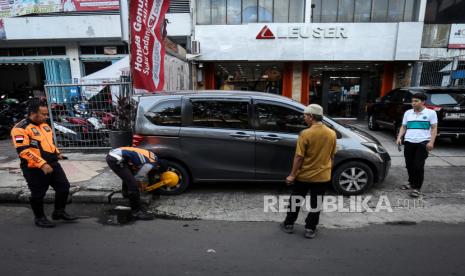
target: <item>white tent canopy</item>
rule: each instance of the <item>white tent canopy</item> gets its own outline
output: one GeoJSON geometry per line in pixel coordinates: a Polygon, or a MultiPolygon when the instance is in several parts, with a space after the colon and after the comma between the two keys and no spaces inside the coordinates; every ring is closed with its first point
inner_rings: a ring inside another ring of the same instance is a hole
{"type": "MultiPolygon", "coordinates": [[[[127,56],[107,67],[92,74],[86,76],[81,79],[81,84],[92,84],[109,83],[109,86],[112,82],[116,82],[120,81],[120,78],[123,73],[129,71],[129,56],[127,56]]],[[[84,86],[83,93],[85,97],[90,98],[95,95],[102,90],[106,86],[102,85],[103,86],[84,86]]],[[[115,97],[119,92],[119,86],[111,86],[111,88],[113,99],[115,102],[115,97]]]]}
{"type": "Polygon", "coordinates": [[[114,81],[118,81],[120,78],[123,72],[125,72],[129,70],[129,56],[127,56],[107,67],[92,74],[86,76],[82,78],[83,83],[84,82],[107,81],[109,80],[114,81]]]}

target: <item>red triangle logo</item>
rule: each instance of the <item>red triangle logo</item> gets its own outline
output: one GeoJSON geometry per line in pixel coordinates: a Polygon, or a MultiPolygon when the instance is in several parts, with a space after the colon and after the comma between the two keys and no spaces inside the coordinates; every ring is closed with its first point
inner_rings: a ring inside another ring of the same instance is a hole
{"type": "Polygon", "coordinates": [[[256,37],[256,39],[275,39],[275,37],[273,33],[269,28],[269,27],[265,25],[261,30],[256,37]]]}

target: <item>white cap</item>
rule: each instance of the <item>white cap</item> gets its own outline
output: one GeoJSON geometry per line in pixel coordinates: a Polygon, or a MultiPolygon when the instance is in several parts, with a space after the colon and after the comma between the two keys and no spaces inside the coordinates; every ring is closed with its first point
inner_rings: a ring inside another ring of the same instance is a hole
{"type": "Polygon", "coordinates": [[[320,105],[316,104],[309,104],[304,110],[304,114],[305,114],[321,115],[322,117],[323,113],[323,109],[320,105]]]}

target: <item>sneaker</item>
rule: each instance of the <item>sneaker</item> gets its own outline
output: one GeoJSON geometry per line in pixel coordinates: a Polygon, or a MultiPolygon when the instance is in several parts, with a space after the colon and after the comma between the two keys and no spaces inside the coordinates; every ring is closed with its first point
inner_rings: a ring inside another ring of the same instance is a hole
{"type": "Polygon", "coordinates": [[[307,228],[305,228],[305,232],[304,237],[308,239],[312,239],[316,237],[317,231],[316,229],[314,230],[307,228]]]}
{"type": "Polygon", "coordinates": [[[280,227],[283,232],[290,234],[294,233],[294,225],[292,224],[288,225],[287,226],[284,222],[280,224],[280,227]]]}
{"type": "Polygon", "coordinates": [[[43,216],[45,217],[35,218],[34,221],[35,225],[42,228],[52,228],[56,226],[55,224],[47,219],[47,217],[43,216]]]}

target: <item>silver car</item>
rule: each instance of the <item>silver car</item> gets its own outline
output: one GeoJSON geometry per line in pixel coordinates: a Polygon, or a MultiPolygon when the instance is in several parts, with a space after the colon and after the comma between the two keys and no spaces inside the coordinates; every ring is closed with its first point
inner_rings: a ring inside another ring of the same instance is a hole
{"type": "MultiPolygon", "coordinates": [[[[184,192],[191,182],[283,182],[290,171],[295,150],[298,133],[307,127],[303,118],[304,105],[285,97],[257,92],[229,91],[190,91],[145,95],[136,97],[138,104],[134,140],[134,145],[151,150],[160,157],[168,160],[170,169],[175,171],[181,176],[177,187],[163,189],[162,194],[178,194],[184,192]]],[[[375,138],[362,131],[339,124],[328,117],[324,117],[324,123],[337,133],[337,153],[334,160],[332,184],[337,192],[346,195],[353,195],[362,193],[375,183],[384,181],[390,167],[390,156],[375,138]]]]}

